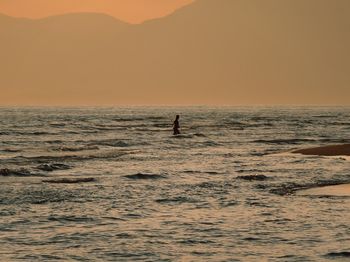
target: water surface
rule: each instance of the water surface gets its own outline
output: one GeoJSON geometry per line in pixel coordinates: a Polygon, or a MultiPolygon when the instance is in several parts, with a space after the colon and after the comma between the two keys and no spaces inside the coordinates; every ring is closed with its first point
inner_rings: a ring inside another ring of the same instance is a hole
{"type": "Polygon", "coordinates": [[[350,197],[313,197],[294,194],[296,189],[307,188],[322,184],[350,183],[350,162],[342,157],[304,156],[287,152],[300,148],[349,142],[350,122],[350,107],[255,107],[209,108],[205,107],[181,108],[132,107],[128,108],[0,108],[0,257],[2,261],[210,261],[343,261],[350,257],[350,197]],[[181,136],[173,137],[171,127],[175,114],[180,114],[181,136]]]}

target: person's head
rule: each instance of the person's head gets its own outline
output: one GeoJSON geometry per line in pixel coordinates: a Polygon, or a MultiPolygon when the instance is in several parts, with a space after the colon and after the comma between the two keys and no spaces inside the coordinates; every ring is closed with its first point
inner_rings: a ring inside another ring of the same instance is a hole
{"type": "Polygon", "coordinates": [[[176,120],[178,120],[180,116],[178,115],[176,115],[176,120]]]}

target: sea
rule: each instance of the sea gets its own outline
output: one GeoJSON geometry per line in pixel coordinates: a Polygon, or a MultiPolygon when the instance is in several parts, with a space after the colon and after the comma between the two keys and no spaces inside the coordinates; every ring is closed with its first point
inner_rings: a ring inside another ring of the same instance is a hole
{"type": "Polygon", "coordinates": [[[350,183],[350,161],[345,157],[308,156],[290,153],[296,149],[350,142],[350,107],[315,107],[309,106],[199,107],[90,107],[72,108],[0,107],[0,261],[304,261],[350,261],[350,198],[345,196],[311,196],[295,194],[301,189],[327,185],[350,183]],[[180,117],[181,135],[173,136],[172,125],[177,113],[180,117]]]}

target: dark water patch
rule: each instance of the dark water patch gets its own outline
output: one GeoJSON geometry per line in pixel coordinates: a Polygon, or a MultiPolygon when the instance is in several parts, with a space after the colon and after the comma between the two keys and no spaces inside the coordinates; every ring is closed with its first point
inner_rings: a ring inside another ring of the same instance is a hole
{"type": "Polygon", "coordinates": [[[268,208],[272,206],[270,205],[262,202],[251,200],[247,200],[245,203],[246,205],[251,206],[259,207],[268,208]]]}
{"type": "Polygon", "coordinates": [[[295,145],[294,144],[308,143],[318,141],[314,139],[276,139],[268,140],[260,139],[258,140],[254,140],[251,142],[255,143],[272,144],[276,144],[280,145],[287,144],[287,145],[291,144],[295,145]]]}
{"type": "Polygon", "coordinates": [[[209,257],[211,256],[215,256],[215,253],[211,252],[197,251],[192,251],[191,254],[197,256],[205,256],[209,257]]]}
{"type": "Polygon", "coordinates": [[[127,233],[118,233],[114,235],[116,236],[115,237],[123,239],[128,239],[135,238],[135,236],[131,234],[127,233]]]}
{"type": "Polygon", "coordinates": [[[255,241],[253,242],[257,241],[261,241],[262,239],[261,238],[253,237],[246,237],[242,239],[245,241],[255,241]]]}
{"type": "Polygon", "coordinates": [[[238,201],[234,200],[227,200],[220,203],[221,208],[222,207],[229,207],[236,206],[240,203],[238,201]]]}
{"type": "Polygon", "coordinates": [[[277,218],[275,219],[266,219],[265,222],[270,223],[278,224],[280,225],[289,224],[287,223],[293,220],[287,218],[283,218],[281,219],[277,218]]]}
{"type": "MultiPolygon", "coordinates": [[[[250,155],[253,156],[264,156],[268,154],[264,152],[263,152],[251,152],[250,155]]],[[[238,156],[243,156],[241,155],[240,155],[238,156]]]]}
{"type": "Polygon", "coordinates": [[[28,170],[23,168],[24,169],[13,170],[15,169],[10,169],[4,168],[6,169],[0,169],[0,176],[7,176],[24,177],[31,177],[35,176],[39,177],[46,176],[43,174],[37,174],[33,173],[28,170]]]}
{"type": "Polygon", "coordinates": [[[313,115],[310,117],[319,118],[335,118],[339,116],[338,114],[336,115],[313,115]]]}
{"type": "Polygon", "coordinates": [[[29,255],[29,254],[24,256],[18,257],[19,260],[32,261],[64,261],[64,258],[54,255],[45,254],[37,255],[29,255]]]}
{"type": "Polygon", "coordinates": [[[126,260],[121,260],[124,261],[143,261],[147,262],[152,261],[162,261],[158,259],[150,259],[158,256],[156,255],[158,254],[147,251],[141,252],[143,251],[136,251],[132,252],[131,250],[130,252],[124,251],[126,252],[118,251],[105,251],[104,254],[105,255],[112,258],[112,260],[107,259],[107,261],[120,261],[117,259],[128,259],[126,260]]]}
{"type": "Polygon", "coordinates": [[[190,170],[186,170],[184,171],[183,172],[183,173],[194,174],[203,174],[216,175],[221,174],[221,173],[214,171],[202,171],[190,170]]]}
{"type": "Polygon", "coordinates": [[[50,126],[55,127],[62,127],[66,126],[66,123],[62,123],[64,122],[60,123],[49,123],[50,126]]]}
{"type": "Polygon", "coordinates": [[[174,135],[169,138],[176,139],[188,139],[193,138],[193,135],[189,134],[181,134],[177,135],[174,135]]]}
{"type": "Polygon", "coordinates": [[[120,122],[127,122],[140,121],[144,121],[145,119],[146,118],[136,117],[131,117],[129,118],[116,118],[112,119],[113,121],[120,122]]]}
{"type": "Polygon", "coordinates": [[[11,209],[12,210],[0,210],[0,217],[7,216],[12,216],[16,214],[17,213],[16,211],[11,209]]]}
{"type": "Polygon", "coordinates": [[[198,201],[192,198],[184,196],[177,196],[179,197],[166,198],[156,199],[155,202],[162,204],[174,204],[191,203],[197,203],[198,201]]]}
{"type": "Polygon", "coordinates": [[[88,193],[77,190],[58,189],[39,187],[31,187],[24,189],[18,189],[14,188],[6,190],[2,190],[0,193],[0,204],[9,205],[32,204],[43,204],[65,202],[70,202],[68,201],[74,202],[82,199],[87,196],[88,193]]]}
{"type": "Polygon", "coordinates": [[[125,219],[118,217],[113,217],[107,216],[109,217],[105,216],[100,218],[109,220],[118,221],[125,221],[125,219]]]}
{"type": "Polygon", "coordinates": [[[178,243],[188,245],[206,244],[214,244],[215,242],[211,240],[199,238],[195,238],[197,239],[189,239],[179,240],[178,243]]]}
{"type": "Polygon", "coordinates": [[[61,140],[48,140],[50,141],[45,141],[45,143],[50,144],[61,144],[65,142],[61,140]]]}
{"type": "Polygon", "coordinates": [[[211,175],[215,175],[220,174],[219,172],[213,171],[204,171],[203,173],[211,175]]]}
{"type": "Polygon", "coordinates": [[[73,216],[50,216],[46,219],[50,221],[65,222],[90,222],[95,221],[95,219],[91,217],[84,216],[80,217],[81,216],[77,216],[71,215],[73,216]]]}
{"type": "Polygon", "coordinates": [[[125,178],[137,180],[150,180],[161,179],[166,178],[166,176],[157,174],[148,174],[142,173],[138,173],[136,174],[128,175],[124,176],[125,178]]]}
{"type": "Polygon", "coordinates": [[[195,187],[204,188],[214,188],[218,187],[218,184],[214,182],[201,182],[203,183],[196,184],[195,187]]]}
{"type": "Polygon", "coordinates": [[[72,168],[68,165],[59,163],[53,163],[51,164],[42,164],[38,166],[37,165],[37,169],[44,171],[51,172],[51,171],[60,170],[66,170],[72,168]]]}
{"type": "Polygon", "coordinates": [[[201,133],[194,133],[193,136],[198,137],[206,137],[206,135],[201,133]]]}
{"type": "Polygon", "coordinates": [[[293,261],[298,261],[302,262],[309,261],[309,260],[302,256],[294,255],[288,254],[290,255],[285,255],[277,257],[279,259],[281,259],[277,261],[290,261],[295,262],[293,261]]]}
{"type": "Polygon", "coordinates": [[[86,156],[70,155],[52,156],[48,156],[45,155],[41,156],[32,156],[34,157],[29,156],[23,157],[24,156],[14,158],[13,160],[20,163],[27,162],[41,164],[46,164],[49,162],[61,162],[78,161],[82,161],[91,159],[91,157],[86,156]]]}
{"type": "Polygon", "coordinates": [[[14,159],[11,160],[16,160],[17,162],[21,161],[28,161],[33,163],[34,162],[41,164],[42,163],[44,164],[48,162],[58,162],[79,161],[85,161],[95,159],[113,159],[129,154],[128,152],[109,152],[103,153],[99,152],[95,154],[87,154],[64,155],[54,155],[50,156],[50,155],[35,156],[31,157],[32,156],[22,157],[24,156],[12,158],[14,159]]]}
{"type": "Polygon", "coordinates": [[[9,149],[4,149],[0,150],[1,151],[7,153],[16,153],[24,151],[20,149],[13,149],[7,148],[9,149]]]}
{"type": "Polygon", "coordinates": [[[325,138],[317,140],[318,142],[323,143],[336,143],[343,144],[350,143],[350,139],[336,138],[325,138]]]}
{"type": "Polygon", "coordinates": [[[59,133],[53,132],[37,131],[32,132],[30,131],[25,132],[21,131],[13,131],[12,133],[11,131],[9,135],[27,136],[43,136],[56,135],[59,133]]]}
{"type": "Polygon", "coordinates": [[[273,173],[277,171],[273,170],[269,170],[253,169],[239,169],[234,172],[239,173],[259,173],[264,172],[267,173],[265,172],[273,173]]]}
{"type": "Polygon", "coordinates": [[[127,147],[131,146],[127,143],[126,142],[114,139],[109,139],[105,140],[96,140],[90,141],[89,145],[99,145],[103,146],[118,147],[127,147]]]}
{"type": "MultiPolygon", "coordinates": [[[[268,191],[271,193],[283,196],[286,195],[290,195],[295,193],[300,190],[312,189],[313,188],[331,186],[346,184],[350,184],[350,179],[346,179],[342,180],[322,180],[314,182],[302,184],[295,183],[291,182],[292,183],[286,183],[281,185],[275,186],[271,189],[268,191]]],[[[258,185],[260,186],[256,186],[261,189],[265,189],[269,188],[269,185],[258,185]]]]}
{"type": "Polygon", "coordinates": [[[268,177],[264,175],[248,175],[244,176],[238,176],[237,179],[240,179],[250,181],[264,181],[268,179],[270,177],[268,177]]]}
{"type": "Polygon", "coordinates": [[[182,172],[185,173],[194,174],[197,173],[201,173],[201,171],[190,170],[186,170],[182,172]]]}
{"type": "Polygon", "coordinates": [[[201,144],[207,147],[214,147],[221,146],[221,144],[217,142],[213,141],[206,141],[202,143],[201,144]]]}
{"type": "Polygon", "coordinates": [[[86,132],[101,131],[110,131],[125,130],[125,127],[117,125],[97,125],[93,127],[90,128],[93,130],[89,130],[86,132]]]}
{"type": "Polygon", "coordinates": [[[142,214],[138,213],[128,213],[124,215],[126,216],[124,217],[130,218],[134,218],[134,219],[138,218],[142,218],[144,216],[142,214]]]}
{"type": "Polygon", "coordinates": [[[42,182],[47,183],[64,184],[72,184],[81,183],[96,182],[96,179],[92,177],[88,177],[90,178],[62,178],[58,179],[42,180],[42,182]]]}
{"type": "Polygon", "coordinates": [[[54,151],[71,152],[88,151],[95,150],[99,150],[99,147],[97,146],[83,146],[79,147],[59,147],[52,150],[54,151]]]}
{"type": "MultiPolygon", "coordinates": [[[[237,189],[238,186],[230,183],[226,181],[206,181],[208,182],[204,182],[196,184],[188,184],[179,186],[179,189],[183,189],[187,190],[183,193],[186,194],[193,194],[194,192],[198,195],[205,195],[209,194],[214,195],[223,195],[228,194],[233,191],[231,190],[237,189]]],[[[226,201],[226,197],[219,200],[222,201],[226,201]]]]}
{"type": "Polygon", "coordinates": [[[332,258],[350,258],[350,251],[341,251],[339,252],[330,252],[324,255],[325,257],[332,258]]]}
{"type": "Polygon", "coordinates": [[[167,117],[161,116],[145,116],[143,117],[137,116],[133,115],[135,116],[123,117],[119,117],[111,119],[114,121],[121,122],[144,121],[148,120],[152,121],[159,121],[164,120],[168,121],[169,119],[167,117]]]}

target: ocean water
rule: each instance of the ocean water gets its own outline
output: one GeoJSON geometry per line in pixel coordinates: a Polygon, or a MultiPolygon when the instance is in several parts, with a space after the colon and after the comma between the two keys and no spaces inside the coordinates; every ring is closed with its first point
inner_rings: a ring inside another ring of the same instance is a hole
{"type": "Polygon", "coordinates": [[[132,107],[128,108],[0,108],[0,261],[302,261],[350,261],[350,199],[346,197],[311,197],[296,195],[296,190],[320,185],[350,183],[350,162],[344,157],[303,156],[289,153],[292,149],[350,142],[350,107],[340,107],[132,107]],[[180,114],[181,136],[172,136],[172,123],[176,114],[180,114]]]}

